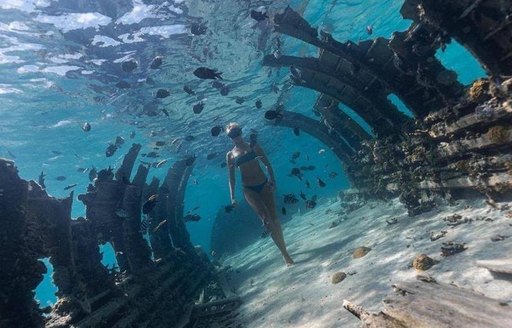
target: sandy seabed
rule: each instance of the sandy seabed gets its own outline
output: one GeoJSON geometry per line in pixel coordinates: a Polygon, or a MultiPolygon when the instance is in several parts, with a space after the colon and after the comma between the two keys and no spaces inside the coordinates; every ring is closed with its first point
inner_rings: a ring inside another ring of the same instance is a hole
{"type": "Polygon", "coordinates": [[[342,203],[334,200],[320,205],[306,213],[294,215],[292,219],[282,226],[289,251],[296,264],[288,269],[271,238],[264,238],[222,261],[223,266],[230,266],[229,283],[242,300],[238,318],[243,327],[307,328],[360,327],[360,321],[341,306],[344,298],[377,313],[382,307],[382,299],[393,290],[391,286],[394,282],[415,280],[418,273],[411,265],[416,255],[425,254],[441,262],[424,272],[440,282],[449,283],[512,304],[512,285],[510,281],[497,279],[486,269],[477,266],[475,261],[500,259],[505,263],[512,264],[512,209],[506,209],[511,203],[500,203],[504,210],[496,209],[486,204],[484,200],[458,201],[453,206],[442,206],[430,212],[410,218],[405,209],[397,199],[389,202],[371,202],[346,215],[340,215],[342,203]],[[464,242],[468,250],[448,257],[441,257],[441,243],[449,241],[464,242]],[[457,214],[470,221],[451,228],[444,219],[452,214],[457,214]],[[365,257],[354,259],[352,255],[354,250],[361,245],[372,249],[365,257]],[[336,285],[331,282],[332,275],[339,271],[347,273],[346,279],[336,285]],[[448,231],[444,237],[434,241],[430,240],[431,233],[438,233],[444,230],[448,231]],[[506,238],[500,241],[491,241],[497,234],[506,238]],[[334,220],[342,221],[337,227],[329,228],[334,220]]]}

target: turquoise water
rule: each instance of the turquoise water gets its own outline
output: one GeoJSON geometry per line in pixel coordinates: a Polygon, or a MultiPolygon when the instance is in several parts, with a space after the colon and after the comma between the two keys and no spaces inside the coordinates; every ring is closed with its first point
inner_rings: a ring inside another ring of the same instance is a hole
{"type": "MultiPolygon", "coordinates": [[[[185,212],[197,206],[201,221],[187,224],[193,243],[210,252],[210,233],[217,211],[229,203],[226,169],[219,167],[231,143],[225,136],[211,137],[208,132],[213,125],[237,121],[247,130],[254,129],[259,132],[259,141],[268,154],[276,173],[278,194],[297,193],[304,186],[296,179],[288,176],[292,165],[289,161],[293,152],[301,151],[300,165],[314,164],[318,169],[305,175],[313,182],[317,176],[327,182],[327,187],[312,190],[319,198],[334,197],[337,191],[349,186],[338,158],[318,141],[304,133],[296,137],[290,129],[267,125],[262,114],[279,101],[289,110],[315,118],[312,109],[318,95],[316,91],[295,87],[282,95],[270,91],[273,84],[282,88],[288,78],[288,69],[270,71],[261,65],[262,56],[272,51],[274,34],[269,34],[270,28],[258,25],[248,16],[249,8],[254,9],[262,3],[273,3],[267,7],[271,14],[289,6],[302,13],[311,24],[331,32],[338,41],[351,40],[355,42],[367,39],[366,27],[372,24],[374,32],[371,37],[390,37],[393,32],[406,30],[411,22],[401,18],[399,11],[403,1],[393,0],[338,1],[252,1],[170,1],[168,6],[162,1],[125,1],[134,7],[117,8],[117,13],[108,5],[119,1],[90,1],[80,9],[64,1],[50,1],[9,0],[0,4],[0,156],[15,160],[22,178],[36,180],[41,171],[45,171],[47,191],[55,197],[66,197],[70,193],[62,188],[76,182],[75,195],[83,193],[89,181],[87,174],[79,173],[78,168],[118,166],[132,142],[143,144],[142,153],[150,151],[156,140],[169,141],[189,135],[196,136],[193,142],[184,142],[179,154],[173,146],[162,147],[160,159],[170,159],[162,169],[151,169],[149,179],[153,176],[163,177],[171,164],[187,154],[196,154],[198,158],[186,195],[185,212]],[[231,92],[228,96],[222,96],[207,82],[198,80],[191,72],[200,65],[221,69],[231,92]],[[161,108],[166,108],[170,115],[141,116],[142,106],[154,100],[154,94],[159,87],[171,89],[171,96],[158,102],[161,108]],[[192,36],[186,26],[200,18],[207,22],[208,32],[202,36],[192,36]],[[125,137],[126,143],[113,157],[105,158],[104,150],[117,136],[125,137]],[[132,73],[123,72],[118,61],[127,56],[136,59],[140,66],[132,73]],[[160,70],[146,69],[155,55],[163,55],[164,63],[160,70]],[[205,103],[205,110],[198,116],[192,112],[192,106],[201,100],[205,103]],[[129,89],[118,89],[114,84],[122,78],[133,86],[129,89]],[[182,90],[184,83],[196,90],[196,96],[188,96],[182,90]],[[89,122],[93,129],[87,134],[80,129],[84,122],[89,122]],[[263,101],[263,109],[257,109],[253,103],[259,98],[263,101]],[[235,96],[244,97],[245,101],[241,106],[233,100],[235,96]],[[143,81],[149,76],[156,82],[153,87],[143,81]],[[339,174],[334,180],[326,177],[332,170],[339,174]],[[206,160],[206,154],[217,152],[214,160],[206,160]],[[56,181],[56,176],[66,176],[66,181],[56,181]],[[128,136],[135,131],[133,140],[128,136]]],[[[453,43],[437,57],[449,68],[458,72],[461,83],[468,84],[484,74],[483,70],[462,46],[453,43]]],[[[311,46],[281,35],[282,53],[299,56],[317,56],[317,50],[311,46]]],[[[50,270],[37,290],[37,298],[43,306],[55,301],[50,270]]],[[[85,216],[85,208],[75,198],[72,217],[85,216]]],[[[104,247],[104,263],[112,267],[114,258],[110,249],[104,247]]],[[[349,108],[341,107],[364,127],[368,128],[349,108]]],[[[393,101],[404,113],[411,113],[394,97],[393,101]]],[[[236,199],[243,200],[239,189],[236,199]]]]}

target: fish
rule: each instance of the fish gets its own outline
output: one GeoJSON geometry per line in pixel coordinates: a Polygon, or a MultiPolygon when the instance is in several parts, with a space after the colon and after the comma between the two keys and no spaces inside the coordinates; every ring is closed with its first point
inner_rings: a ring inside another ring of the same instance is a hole
{"type": "Polygon", "coordinates": [[[155,85],[155,81],[150,77],[147,77],[146,79],[146,83],[150,85],[155,85]]]}
{"type": "Polygon", "coordinates": [[[137,68],[138,66],[137,62],[134,60],[130,60],[122,63],[121,67],[123,71],[127,72],[131,72],[137,68]]]}
{"type": "Polygon", "coordinates": [[[106,148],[105,153],[106,157],[110,157],[114,155],[114,154],[118,148],[115,145],[111,144],[106,148]]]}
{"type": "Polygon", "coordinates": [[[215,153],[211,153],[207,155],[206,159],[209,160],[213,159],[218,154],[214,152],[215,153]]]}
{"type": "Polygon", "coordinates": [[[283,206],[281,210],[283,216],[284,215],[285,217],[286,213],[286,208],[283,206]]]}
{"type": "Polygon", "coordinates": [[[142,212],[143,214],[147,214],[151,212],[155,207],[158,201],[158,195],[153,193],[143,205],[142,208],[142,212]]]}
{"type": "Polygon", "coordinates": [[[97,176],[97,180],[101,182],[112,180],[114,176],[113,170],[110,166],[106,169],[103,169],[98,172],[97,176]]]}
{"type": "Polygon", "coordinates": [[[298,200],[294,194],[285,194],[284,196],[284,200],[283,200],[285,204],[295,204],[299,201],[298,200]]]}
{"type": "Polygon", "coordinates": [[[64,190],[68,190],[73,188],[77,186],[77,184],[71,184],[69,185],[65,187],[64,186],[64,190]]]}
{"type": "Polygon", "coordinates": [[[283,117],[281,113],[280,113],[275,110],[267,110],[264,115],[265,119],[270,120],[279,119],[283,117]]]}
{"type": "Polygon", "coordinates": [[[186,85],[184,85],[183,89],[187,94],[191,95],[195,95],[195,91],[192,90],[191,87],[190,87],[186,85]]]}
{"type": "Polygon", "coordinates": [[[269,18],[267,14],[263,12],[260,12],[255,10],[251,10],[250,13],[250,17],[259,22],[269,18]]]}
{"type": "Polygon", "coordinates": [[[122,80],[117,83],[116,84],[115,86],[121,89],[126,89],[131,88],[131,84],[123,80],[122,80]]]}
{"type": "Polygon", "coordinates": [[[55,180],[59,181],[62,181],[66,180],[66,176],[59,176],[55,178],[57,179],[55,180]]]}
{"type": "Polygon", "coordinates": [[[90,123],[86,122],[81,126],[83,127],[81,127],[84,132],[89,132],[91,130],[91,126],[90,123]]]}
{"type": "Polygon", "coordinates": [[[262,107],[262,102],[259,98],[257,101],[256,99],[255,105],[257,109],[261,109],[262,107]]]}
{"type": "Polygon", "coordinates": [[[114,145],[119,148],[120,147],[125,143],[125,139],[123,137],[119,136],[117,136],[115,140],[115,141],[114,145]]]}
{"type": "Polygon", "coordinates": [[[123,218],[128,218],[130,216],[128,212],[125,209],[119,208],[115,210],[115,213],[118,217],[123,218]]]}
{"type": "Polygon", "coordinates": [[[214,137],[218,136],[223,129],[221,128],[223,127],[217,126],[213,126],[215,127],[211,128],[211,135],[214,137]]]}
{"type": "Polygon", "coordinates": [[[170,96],[170,92],[166,89],[158,89],[156,93],[156,98],[160,98],[161,99],[166,98],[170,96]]]}
{"type": "Polygon", "coordinates": [[[169,117],[169,112],[166,110],[168,109],[162,108],[162,112],[168,117],[169,117]]]}
{"type": "Polygon", "coordinates": [[[320,188],[321,187],[325,187],[326,185],[326,184],[323,180],[318,177],[317,178],[317,182],[320,188]]]}
{"type": "Polygon", "coordinates": [[[300,193],[300,197],[304,200],[307,200],[307,198],[305,194],[301,191],[300,193]]]}
{"type": "Polygon", "coordinates": [[[155,167],[158,168],[162,167],[164,165],[169,161],[167,160],[162,160],[158,162],[155,167]]]}
{"type": "Polygon", "coordinates": [[[200,221],[201,217],[197,214],[186,214],[183,219],[185,222],[189,222],[191,221],[195,222],[200,221]]]}
{"type": "Polygon", "coordinates": [[[204,107],[204,103],[202,102],[200,102],[198,103],[193,106],[193,111],[195,114],[199,114],[203,111],[204,107]]]}
{"type": "Polygon", "coordinates": [[[134,138],[136,134],[135,131],[132,131],[130,134],[130,139],[133,139],[134,138]]]}
{"type": "Polygon", "coordinates": [[[212,87],[217,88],[215,89],[220,89],[226,85],[221,82],[217,80],[215,80],[211,82],[212,87]]]}
{"type": "Polygon", "coordinates": [[[298,159],[300,157],[301,153],[298,151],[297,151],[293,153],[291,159],[294,160],[298,159]]]}
{"type": "Polygon", "coordinates": [[[333,171],[334,172],[330,172],[329,175],[330,178],[335,178],[338,174],[337,173],[333,171]]]}
{"type": "Polygon", "coordinates": [[[51,151],[51,152],[56,155],[62,155],[62,152],[54,150],[51,151]]]}
{"type": "Polygon", "coordinates": [[[245,101],[246,100],[242,97],[236,96],[235,98],[235,102],[238,104],[243,104],[245,101]]]}
{"type": "Polygon", "coordinates": [[[97,177],[97,171],[95,167],[93,166],[91,170],[89,172],[89,178],[90,182],[93,182],[97,177]]]}
{"type": "Polygon", "coordinates": [[[298,178],[298,179],[302,181],[302,174],[299,168],[294,167],[294,169],[293,167],[290,173],[290,176],[294,176],[298,178]]]}
{"type": "Polygon", "coordinates": [[[301,135],[300,134],[300,129],[297,127],[296,126],[293,130],[293,133],[297,136],[301,135]]]}
{"type": "Polygon", "coordinates": [[[191,210],[190,211],[192,212],[197,210],[201,207],[200,206],[196,206],[191,210]]]}
{"type": "Polygon", "coordinates": [[[79,167],[78,169],[77,167],[77,172],[81,173],[85,173],[90,169],[86,168],[79,167]]]}
{"type": "Polygon", "coordinates": [[[167,223],[167,220],[164,220],[160,222],[153,230],[154,233],[158,231],[161,227],[167,223]]]}
{"type": "Polygon", "coordinates": [[[150,68],[153,69],[157,69],[162,65],[163,61],[163,57],[159,56],[156,56],[152,61],[150,64],[150,68]]]}
{"type": "Polygon", "coordinates": [[[306,208],[311,209],[313,209],[317,204],[315,200],[311,199],[312,200],[306,200],[306,208]]]}
{"type": "Polygon", "coordinates": [[[220,89],[220,94],[223,96],[227,96],[229,93],[229,87],[225,85],[221,88],[220,89]]]}
{"type": "Polygon", "coordinates": [[[201,35],[205,34],[207,30],[207,25],[206,27],[205,23],[192,23],[191,26],[190,30],[193,35],[201,35]]]}
{"type": "Polygon", "coordinates": [[[280,90],[278,86],[274,83],[271,85],[271,91],[272,91],[277,94],[278,92],[279,94],[280,90]]]}
{"type": "Polygon", "coordinates": [[[310,182],[306,180],[305,183],[307,188],[308,188],[312,187],[310,186],[310,182]]]}
{"type": "Polygon", "coordinates": [[[368,25],[366,28],[366,31],[368,35],[372,35],[373,33],[373,27],[372,25],[368,25]]]}
{"type": "Polygon", "coordinates": [[[302,166],[299,168],[303,171],[312,171],[316,169],[316,167],[312,165],[308,165],[310,166],[302,166]]]}
{"type": "Polygon", "coordinates": [[[156,141],[155,144],[156,146],[160,147],[165,145],[167,143],[164,141],[156,141]]]}
{"type": "Polygon", "coordinates": [[[194,70],[193,74],[197,77],[203,79],[221,79],[222,81],[222,72],[218,72],[216,69],[212,69],[204,67],[200,67],[195,70],[194,70]]]}
{"type": "Polygon", "coordinates": [[[157,152],[153,151],[152,151],[148,153],[147,152],[146,157],[151,158],[155,158],[159,157],[159,154],[157,152]]]}
{"type": "Polygon", "coordinates": [[[151,223],[151,219],[149,217],[145,217],[141,222],[140,227],[140,231],[142,234],[146,234],[151,223]]]}
{"type": "Polygon", "coordinates": [[[185,141],[190,141],[188,142],[195,140],[195,137],[191,135],[187,135],[185,138],[185,141]]]}
{"type": "Polygon", "coordinates": [[[42,170],[38,178],[38,184],[43,188],[41,189],[46,189],[45,182],[45,180],[44,180],[46,176],[42,170]]]}

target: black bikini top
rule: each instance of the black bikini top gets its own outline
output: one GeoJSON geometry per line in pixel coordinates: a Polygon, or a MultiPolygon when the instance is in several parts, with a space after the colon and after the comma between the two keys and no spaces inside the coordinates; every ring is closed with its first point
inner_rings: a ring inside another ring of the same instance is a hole
{"type": "Polygon", "coordinates": [[[238,167],[243,164],[255,159],[257,156],[254,150],[254,149],[251,148],[251,151],[239,156],[235,157],[234,159],[234,163],[236,167],[238,167]]]}

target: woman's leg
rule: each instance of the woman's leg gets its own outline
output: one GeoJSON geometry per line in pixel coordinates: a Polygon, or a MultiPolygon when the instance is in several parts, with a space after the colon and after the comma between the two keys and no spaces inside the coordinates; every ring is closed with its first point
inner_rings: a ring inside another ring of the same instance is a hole
{"type": "Polygon", "coordinates": [[[246,199],[249,204],[260,218],[263,222],[265,228],[269,231],[274,242],[281,252],[285,260],[288,265],[293,264],[293,262],[288,254],[284,243],[280,237],[280,227],[277,227],[269,210],[266,206],[261,195],[255,191],[249,190],[244,190],[244,195],[246,199]]]}

